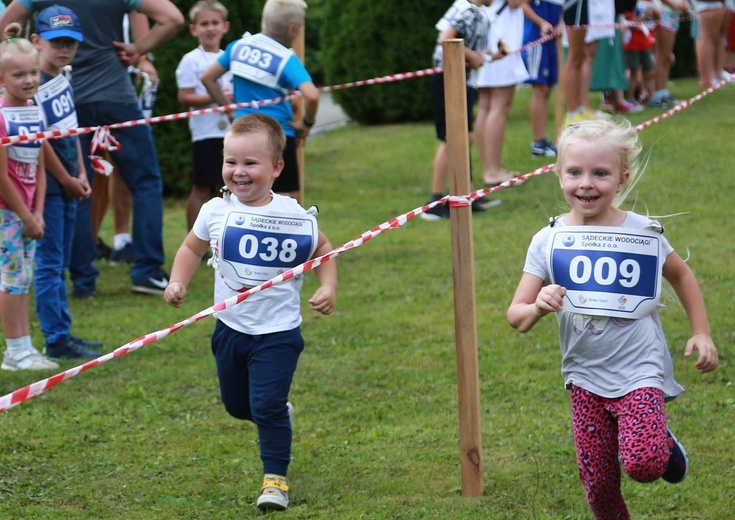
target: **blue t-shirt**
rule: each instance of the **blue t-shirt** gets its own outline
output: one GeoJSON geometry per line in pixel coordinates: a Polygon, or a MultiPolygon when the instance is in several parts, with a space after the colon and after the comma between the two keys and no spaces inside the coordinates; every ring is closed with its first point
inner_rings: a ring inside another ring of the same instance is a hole
{"type": "Polygon", "coordinates": [[[77,105],[95,102],[137,103],[137,95],[125,65],[119,59],[112,41],[124,42],[123,21],[125,13],[136,10],[140,7],[142,0],[16,0],[21,7],[31,12],[37,12],[57,4],[72,9],[79,19],[84,39],[80,44],[72,64],[73,70],[73,84],[76,97],[75,101],[77,105]]]}
{"type": "MultiPolygon", "coordinates": [[[[281,97],[286,93],[296,89],[303,83],[313,81],[306,69],[297,56],[291,55],[281,70],[277,82],[280,89],[256,82],[239,76],[233,73],[233,97],[235,103],[269,99],[281,97]]],[[[289,122],[293,120],[293,110],[290,102],[284,101],[279,103],[262,105],[257,108],[248,107],[236,109],[236,117],[256,112],[268,115],[276,119],[279,123],[287,136],[293,137],[297,134],[289,122]]],[[[217,61],[227,70],[232,70],[232,52],[234,47],[243,40],[239,40],[229,44],[217,61]]],[[[281,48],[285,53],[287,49],[271,38],[266,36],[272,40],[271,44],[281,48]]],[[[244,40],[253,36],[245,36],[244,40]]]]}

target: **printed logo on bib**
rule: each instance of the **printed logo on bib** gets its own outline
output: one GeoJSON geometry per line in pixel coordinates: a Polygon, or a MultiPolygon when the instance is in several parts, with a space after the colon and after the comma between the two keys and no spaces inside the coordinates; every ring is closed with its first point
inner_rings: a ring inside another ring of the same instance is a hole
{"type": "Polygon", "coordinates": [[[549,256],[548,261],[553,283],[559,284],[568,290],[564,300],[564,310],[581,314],[639,319],[656,310],[660,296],[662,265],[660,257],[660,238],[657,233],[641,230],[628,233],[612,228],[584,226],[580,227],[564,227],[549,237],[549,256]]]}
{"type": "Polygon", "coordinates": [[[309,215],[280,215],[275,214],[261,215],[236,211],[232,211],[227,216],[221,237],[219,270],[222,276],[251,287],[264,282],[308,260],[313,253],[316,243],[317,227],[315,219],[309,215]]]}
{"type": "MultiPolygon", "coordinates": [[[[18,136],[35,134],[43,129],[41,112],[38,107],[3,107],[2,111],[5,119],[7,136],[18,136]]],[[[17,143],[7,147],[9,158],[18,162],[29,163],[36,163],[41,150],[42,140],[31,141],[33,142],[21,143],[17,143]]]]}
{"type": "Polygon", "coordinates": [[[68,80],[63,74],[59,74],[51,80],[40,86],[34,98],[37,104],[43,109],[46,119],[46,124],[47,128],[58,129],[64,130],[78,127],[77,119],[71,86],[68,80]]]}

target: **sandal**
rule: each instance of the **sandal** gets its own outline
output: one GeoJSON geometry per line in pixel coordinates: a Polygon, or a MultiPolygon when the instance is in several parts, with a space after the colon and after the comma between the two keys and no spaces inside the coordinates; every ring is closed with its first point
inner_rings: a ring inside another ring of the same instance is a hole
{"type": "Polygon", "coordinates": [[[505,175],[507,177],[500,181],[490,182],[485,182],[484,185],[485,188],[495,188],[503,183],[518,177],[522,174],[517,171],[511,171],[504,169],[502,171],[505,175]]]}

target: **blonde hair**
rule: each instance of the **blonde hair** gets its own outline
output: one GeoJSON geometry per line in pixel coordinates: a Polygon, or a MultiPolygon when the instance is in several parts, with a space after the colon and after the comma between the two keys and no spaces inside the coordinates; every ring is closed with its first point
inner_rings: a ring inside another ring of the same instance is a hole
{"type": "Polygon", "coordinates": [[[216,0],[198,0],[189,11],[189,18],[192,24],[196,24],[196,19],[200,13],[207,11],[214,11],[218,13],[222,16],[223,20],[227,21],[228,17],[228,9],[223,4],[216,0]]]}
{"type": "Polygon", "coordinates": [[[277,40],[281,41],[285,38],[288,26],[292,24],[297,27],[303,26],[305,22],[305,14],[307,7],[305,0],[267,0],[263,8],[261,26],[262,32],[266,33],[272,36],[277,40]]]}
{"type": "Polygon", "coordinates": [[[274,165],[279,161],[283,160],[283,154],[286,144],[286,137],[280,124],[273,117],[258,113],[251,113],[237,118],[233,122],[224,139],[226,140],[231,137],[252,134],[261,133],[265,134],[268,148],[274,165]]]}
{"type": "Polygon", "coordinates": [[[3,39],[0,43],[0,70],[2,70],[7,59],[18,54],[32,54],[37,57],[38,52],[34,45],[29,41],[21,37],[22,27],[19,23],[14,22],[7,25],[3,34],[3,39]]]}
{"type": "Polygon", "coordinates": [[[621,206],[639,178],[642,168],[638,159],[640,153],[642,149],[637,132],[627,119],[612,120],[604,119],[593,119],[569,126],[562,130],[557,143],[558,155],[555,167],[558,175],[566,153],[570,146],[582,140],[599,142],[605,144],[618,151],[620,158],[620,172],[629,171],[630,176],[626,185],[622,192],[616,195],[613,200],[613,206],[617,207],[621,206]]]}

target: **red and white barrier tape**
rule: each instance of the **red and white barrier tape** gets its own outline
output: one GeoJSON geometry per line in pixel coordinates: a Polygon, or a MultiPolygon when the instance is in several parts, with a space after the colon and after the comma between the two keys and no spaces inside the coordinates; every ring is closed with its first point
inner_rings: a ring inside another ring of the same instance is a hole
{"type": "MultiPolygon", "coordinates": [[[[447,196],[398,216],[363,233],[359,236],[326,254],[308,261],[276,277],[246,291],[214,305],[178,323],[131,341],[107,354],[43,380],[37,382],[0,397],[0,413],[5,411],[49,390],[60,383],[93,367],[124,355],[155,342],[184,327],[200,320],[214,313],[231,307],[245,300],[253,294],[312,270],[322,264],[344,253],[361,245],[384,232],[401,227],[411,219],[428,210],[448,201],[452,207],[461,207],[478,198],[504,188],[521,184],[529,178],[547,173],[556,166],[552,163],[491,188],[483,188],[465,196],[447,196]]],[[[635,127],[638,132],[676,114],[724,86],[729,81],[723,81],[701,92],[690,99],[681,102],[671,109],[635,127]]]]}

